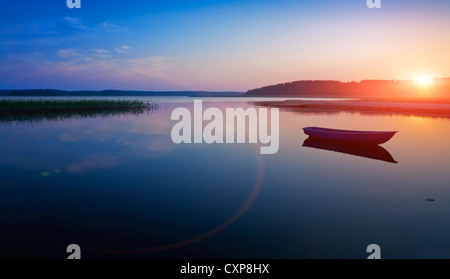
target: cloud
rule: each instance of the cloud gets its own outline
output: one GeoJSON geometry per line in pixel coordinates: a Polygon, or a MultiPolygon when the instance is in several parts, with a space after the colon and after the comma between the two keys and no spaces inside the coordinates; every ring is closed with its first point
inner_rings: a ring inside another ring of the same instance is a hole
{"type": "Polygon", "coordinates": [[[108,73],[120,78],[137,77],[145,78],[148,77],[158,77],[165,76],[173,66],[173,58],[166,56],[147,56],[130,59],[114,58],[112,54],[109,50],[101,49],[95,49],[88,51],[82,52],[76,49],[62,49],[57,52],[57,56],[67,59],[60,61],[29,61],[39,67],[45,65],[46,70],[42,69],[45,72],[68,72],[72,75],[89,70],[94,73],[99,72],[108,73]]]}
{"type": "Polygon", "coordinates": [[[171,62],[172,58],[165,56],[146,56],[148,57],[143,57],[135,59],[128,59],[124,61],[130,68],[134,69],[135,73],[145,74],[151,72],[156,73],[160,73],[168,71],[171,67],[171,62]]]}
{"type": "Polygon", "coordinates": [[[86,23],[82,18],[69,17],[67,16],[62,19],[62,21],[66,26],[71,28],[73,29],[91,32],[96,32],[105,33],[103,32],[112,33],[123,33],[128,32],[128,29],[110,22],[105,21],[100,23],[94,24],[90,24],[86,23]]]}
{"type": "Polygon", "coordinates": [[[75,18],[66,16],[62,19],[64,22],[68,24],[68,26],[74,29],[83,30],[87,30],[88,28],[88,26],[83,23],[81,18],[75,18]]]}
{"type": "Polygon", "coordinates": [[[94,52],[94,56],[101,59],[107,59],[112,58],[112,55],[110,51],[109,50],[101,49],[97,49],[93,50],[94,52]]]}
{"type": "Polygon", "coordinates": [[[76,49],[70,48],[68,49],[61,49],[57,51],[57,56],[61,57],[62,58],[68,58],[72,59],[82,57],[83,55],[79,53],[76,49]]]}
{"type": "Polygon", "coordinates": [[[103,22],[103,23],[96,25],[95,28],[98,31],[112,33],[123,33],[128,32],[128,29],[109,22],[103,22]]]}
{"type": "Polygon", "coordinates": [[[132,48],[128,46],[125,45],[118,48],[115,48],[115,51],[120,54],[128,53],[132,48]]]}
{"type": "MultiPolygon", "coordinates": [[[[61,18],[51,18],[37,21],[16,23],[7,24],[0,26],[0,34],[5,35],[46,35],[50,36],[59,35],[68,35],[72,32],[84,32],[98,34],[110,33],[112,34],[127,33],[128,29],[108,21],[96,23],[88,23],[83,18],[66,16],[61,18]]],[[[45,39],[45,37],[41,37],[40,39],[45,39]]]]}
{"type": "Polygon", "coordinates": [[[147,56],[125,59],[114,51],[102,48],[85,50],[74,48],[63,48],[55,51],[53,58],[41,55],[28,56],[7,56],[5,60],[0,61],[0,82],[14,87],[26,83],[36,87],[44,86],[49,87],[60,87],[72,89],[96,88],[103,89],[113,87],[119,89],[129,89],[129,88],[146,90],[150,88],[162,88],[161,86],[169,84],[176,87],[180,84],[179,79],[172,70],[177,68],[177,59],[167,56],[147,56]]]}
{"type": "Polygon", "coordinates": [[[95,49],[88,51],[84,51],[84,52],[77,49],[71,48],[67,48],[69,49],[62,49],[58,50],[56,55],[61,58],[64,58],[68,60],[72,60],[73,64],[92,61],[94,59],[109,59],[113,58],[111,51],[104,49],[95,49]]]}

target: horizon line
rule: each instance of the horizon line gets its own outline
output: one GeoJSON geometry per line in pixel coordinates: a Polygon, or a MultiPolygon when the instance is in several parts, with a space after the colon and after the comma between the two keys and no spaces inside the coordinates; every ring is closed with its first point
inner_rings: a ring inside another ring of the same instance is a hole
{"type": "MultiPolygon", "coordinates": [[[[330,81],[344,83],[360,83],[364,81],[386,81],[397,82],[414,81],[417,79],[362,79],[358,81],[356,80],[350,80],[346,81],[330,79],[304,79],[302,80],[297,80],[281,82],[245,90],[241,91],[229,90],[147,90],[125,89],[74,89],[76,90],[69,89],[47,88],[26,88],[20,89],[16,88],[10,89],[0,89],[0,91],[25,90],[44,90],[67,91],[76,92],[89,91],[96,92],[109,91],[148,92],[190,92],[221,93],[244,93],[250,90],[259,89],[265,87],[279,85],[289,83],[309,81],[330,81]]],[[[446,77],[430,77],[431,80],[442,79],[450,79],[450,76],[446,77]]]]}

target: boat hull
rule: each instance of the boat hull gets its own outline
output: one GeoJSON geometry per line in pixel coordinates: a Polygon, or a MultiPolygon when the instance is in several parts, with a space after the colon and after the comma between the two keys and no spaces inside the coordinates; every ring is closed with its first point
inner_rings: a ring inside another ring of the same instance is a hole
{"type": "Polygon", "coordinates": [[[369,143],[372,144],[381,144],[386,142],[394,136],[397,131],[364,131],[344,130],[332,129],[316,127],[304,127],[303,130],[305,134],[313,138],[329,140],[345,142],[369,143]]]}

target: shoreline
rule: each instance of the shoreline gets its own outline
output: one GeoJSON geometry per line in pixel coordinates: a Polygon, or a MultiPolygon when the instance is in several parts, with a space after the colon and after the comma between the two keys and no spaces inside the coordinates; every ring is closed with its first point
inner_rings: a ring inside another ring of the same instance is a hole
{"type": "Polygon", "coordinates": [[[271,101],[255,102],[256,105],[274,107],[284,109],[314,113],[315,112],[335,113],[340,112],[356,112],[366,114],[387,114],[433,117],[450,118],[450,104],[446,103],[429,103],[392,101],[372,100],[361,100],[331,101],[317,101],[295,100],[288,100],[284,101],[271,101]]]}

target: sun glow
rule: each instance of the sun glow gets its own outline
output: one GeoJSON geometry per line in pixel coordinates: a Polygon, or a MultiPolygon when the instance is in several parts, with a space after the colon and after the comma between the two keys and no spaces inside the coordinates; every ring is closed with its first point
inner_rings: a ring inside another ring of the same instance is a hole
{"type": "Polygon", "coordinates": [[[426,76],[422,76],[420,77],[419,77],[415,80],[417,85],[422,86],[420,87],[425,87],[429,86],[432,82],[432,78],[426,76]]]}

